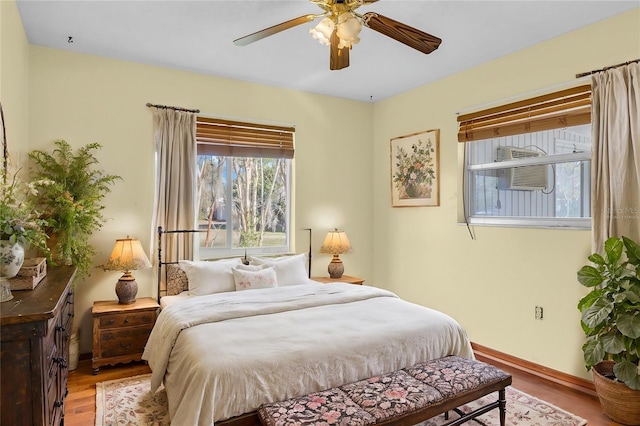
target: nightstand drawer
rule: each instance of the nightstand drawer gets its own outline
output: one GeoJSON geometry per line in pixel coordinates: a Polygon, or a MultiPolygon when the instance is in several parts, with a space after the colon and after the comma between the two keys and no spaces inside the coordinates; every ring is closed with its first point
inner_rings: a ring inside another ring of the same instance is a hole
{"type": "Polygon", "coordinates": [[[107,329],[125,327],[131,327],[135,326],[153,324],[156,316],[155,312],[146,311],[148,312],[134,312],[123,314],[114,314],[104,315],[100,317],[100,329],[107,329]]]}
{"type": "Polygon", "coordinates": [[[151,327],[138,327],[119,330],[107,331],[100,332],[100,358],[110,358],[124,355],[141,354],[144,350],[148,338],[151,331],[151,327]]]}

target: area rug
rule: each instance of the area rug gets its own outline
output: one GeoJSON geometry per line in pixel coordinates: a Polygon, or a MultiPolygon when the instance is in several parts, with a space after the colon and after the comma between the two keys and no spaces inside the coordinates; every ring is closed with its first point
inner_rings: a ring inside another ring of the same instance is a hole
{"type": "MultiPolygon", "coordinates": [[[[167,398],[164,387],[154,394],[150,392],[150,374],[146,374],[129,378],[102,382],[96,384],[96,426],[113,426],[117,425],[138,426],[161,426],[170,424],[167,406],[167,398]]],[[[588,424],[585,420],[542,400],[531,396],[512,387],[508,387],[506,392],[507,406],[507,414],[506,425],[511,426],[582,426],[588,424]]],[[[481,425],[490,426],[499,425],[499,410],[495,409],[466,424],[473,426],[481,425]]],[[[497,392],[461,407],[462,411],[468,412],[479,406],[495,400],[497,392]]],[[[420,423],[420,426],[439,426],[447,422],[443,415],[420,423]]],[[[455,413],[450,412],[449,421],[458,417],[455,413]]]]}

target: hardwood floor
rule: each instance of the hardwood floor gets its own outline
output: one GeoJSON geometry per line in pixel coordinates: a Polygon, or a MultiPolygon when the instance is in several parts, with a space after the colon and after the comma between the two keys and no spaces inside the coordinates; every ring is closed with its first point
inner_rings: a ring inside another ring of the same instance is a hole
{"type": "MultiPolygon", "coordinates": [[[[98,375],[92,375],[91,362],[88,358],[79,362],[77,369],[69,373],[68,383],[69,393],[65,405],[65,426],[86,426],[95,424],[95,386],[96,382],[111,380],[143,374],[151,372],[146,364],[140,362],[112,367],[102,367],[98,375]]],[[[486,360],[479,356],[478,359],[492,364],[512,374],[514,387],[524,392],[537,397],[586,419],[589,426],[622,426],[612,421],[605,416],[596,397],[581,392],[538,377],[493,360],[486,360]]]]}

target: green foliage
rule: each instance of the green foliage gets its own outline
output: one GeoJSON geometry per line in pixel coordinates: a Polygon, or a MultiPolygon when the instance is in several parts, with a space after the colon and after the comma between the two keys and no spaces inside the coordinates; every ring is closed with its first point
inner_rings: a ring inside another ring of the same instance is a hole
{"type": "Polygon", "coordinates": [[[617,379],[623,382],[631,389],[640,390],[640,371],[638,366],[640,361],[640,245],[625,236],[621,238],[612,237],[605,242],[604,256],[594,253],[587,258],[596,266],[585,265],[577,273],[578,281],[583,285],[592,289],[578,304],[578,308],[582,314],[581,324],[587,340],[583,347],[585,363],[588,370],[598,363],[606,359],[615,360],[614,373],[617,379]]]}
{"type": "Polygon", "coordinates": [[[8,240],[12,244],[21,243],[25,249],[32,248],[37,248],[48,257],[49,253],[46,243],[47,236],[45,230],[47,222],[41,218],[32,201],[37,194],[36,183],[32,182],[27,184],[18,178],[18,172],[12,173],[3,167],[0,170],[0,240],[8,240]]]}
{"type": "Polygon", "coordinates": [[[120,176],[108,174],[96,167],[100,164],[93,153],[103,147],[96,143],[90,143],[80,148],[74,153],[69,144],[63,140],[55,140],[56,148],[50,153],[36,149],[28,154],[34,162],[34,175],[39,181],[49,183],[39,187],[38,205],[43,213],[42,217],[48,221],[50,233],[57,236],[55,251],[59,259],[69,259],[78,269],[78,276],[89,276],[92,263],[92,257],[97,253],[88,241],[91,235],[102,227],[105,220],[102,213],[105,207],[102,201],[116,180],[121,180],[120,176]]]}

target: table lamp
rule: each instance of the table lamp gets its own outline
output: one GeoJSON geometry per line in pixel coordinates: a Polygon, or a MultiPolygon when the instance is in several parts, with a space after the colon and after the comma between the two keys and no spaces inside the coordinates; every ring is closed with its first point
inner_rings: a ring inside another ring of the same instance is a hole
{"type": "Polygon", "coordinates": [[[116,285],[116,293],[121,304],[130,304],[135,302],[138,289],[138,286],[130,271],[148,268],[152,266],[147,257],[138,239],[131,239],[128,235],[126,239],[117,239],[109,260],[104,266],[104,270],[120,271],[124,272],[116,285]]]}
{"type": "Polygon", "coordinates": [[[337,279],[342,277],[344,270],[344,265],[338,255],[352,252],[352,247],[345,232],[336,228],[328,233],[320,249],[320,253],[334,255],[328,266],[328,270],[330,278],[337,279]]]}

